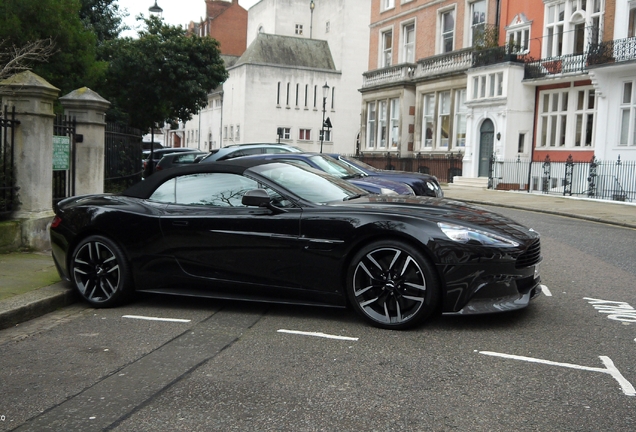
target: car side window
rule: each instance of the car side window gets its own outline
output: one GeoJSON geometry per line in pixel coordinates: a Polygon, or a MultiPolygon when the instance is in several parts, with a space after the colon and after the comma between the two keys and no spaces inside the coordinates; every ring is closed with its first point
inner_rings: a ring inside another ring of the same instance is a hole
{"type": "Polygon", "coordinates": [[[269,154],[273,154],[290,153],[290,151],[286,149],[282,148],[265,148],[264,151],[264,153],[269,154]]]}
{"type": "Polygon", "coordinates": [[[199,205],[217,207],[245,207],[241,202],[243,196],[248,190],[258,189],[258,183],[251,179],[239,175],[227,173],[200,173],[177,177],[167,181],[154,191],[149,200],[185,205],[199,205]]]}
{"type": "Polygon", "coordinates": [[[229,154],[225,157],[220,159],[220,160],[225,159],[230,159],[239,157],[252,155],[257,154],[261,154],[261,150],[260,148],[257,148],[253,149],[241,149],[229,154]]]}

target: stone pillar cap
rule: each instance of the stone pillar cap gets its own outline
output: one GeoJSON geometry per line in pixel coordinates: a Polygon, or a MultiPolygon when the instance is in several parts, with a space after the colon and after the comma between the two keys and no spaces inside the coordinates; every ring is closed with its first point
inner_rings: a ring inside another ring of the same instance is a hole
{"type": "Polygon", "coordinates": [[[52,85],[43,78],[29,70],[13,75],[1,81],[0,82],[0,93],[4,94],[17,92],[24,93],[39,93],[52,95],[54,97],[59,93],[59,89],[52,85]]]}
{"type": "Polygon", "coordinates": [[[87,87],[82,87],[71,92],[59,98],[60,102],[64,108],[81,106],[95,109],[102,109],[104,110],[110,106],[110,102],[99,95],[99,94],[87,87]]]}

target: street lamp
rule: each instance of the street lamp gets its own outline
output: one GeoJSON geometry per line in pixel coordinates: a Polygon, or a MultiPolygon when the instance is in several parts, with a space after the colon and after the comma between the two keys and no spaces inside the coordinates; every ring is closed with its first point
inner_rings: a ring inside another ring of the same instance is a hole
{"type": "Polygon", "coordinates": [[[157,1],[158,0],[155,0],[155,4],[149,8],[149,12],[150,14],[154,14],[161,15],[163,11],[163,9],[158,6],[157,1]]]}
{"type": "Polygon", "coordinates": [[[310,3],[311,18],[310,25],[310,39],[312,39],[313,20],[313,13],[315,6],[314,0],[311,0],[310,3]]]}
{"type": "Polygon", "coordinates": [[[326,102],[329,90],[330,87],[328,85],[326,81],[324,86],[322,86],[323,92],[323,111],[322,109],[323,114],[321,128],[321,135],[320,139],[321,143],[320,149],[320,153],[322,153],[323,149],[323,145],[325,137],[325,122],[326,106],[326,102]]]}

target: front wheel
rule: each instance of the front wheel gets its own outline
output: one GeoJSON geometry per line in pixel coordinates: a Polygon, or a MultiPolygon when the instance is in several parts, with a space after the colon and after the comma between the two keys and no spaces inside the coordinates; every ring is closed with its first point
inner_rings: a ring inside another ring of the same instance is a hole
{"type": "Polygon", "coordinates": [[[439,301],[439,286],[433,267],[423,255],[409,244],[399,241],[379,241],[366,246],[354,256],[347,275],[347,293],[350,301],[356,311],[366,320],[375,326],[388,329],[405,329],[416,325],[432,315],[437,309],[439,301]]]}
{"type": "Polygon", "coordinates": [[[129,267],[121,250],[114,242],[103,236],[94,235],[82,240],[73,251],[70,263],[70,271],[71,279],[80,295],[94,307],[109,307],[121,302],[131,289],[129,267]]]}

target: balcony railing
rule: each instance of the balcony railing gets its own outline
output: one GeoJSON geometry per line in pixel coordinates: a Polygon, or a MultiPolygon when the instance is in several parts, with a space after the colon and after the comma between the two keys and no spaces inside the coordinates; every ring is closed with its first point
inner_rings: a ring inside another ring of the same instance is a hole
{"type": "Polygon", "coordinates": [[[547,76],[561,75],[568,73],[579,73],[587,71],[587,53],[583,54],[573,54],[541,59],[537,60],[527,61],[525,67],[524,79],[530,79],[543,78],[547,76]]]}
{"type": "Polygon", "coordinates": [[[449,53],[432,56],[417,61],[418,66],[415,75],[416,78],[423,77],[428,77],[447,73],[463,71],[469,69],[472,65],[472,58],[473,48],[467,48],[449,53]]]}
{"type": "Polygon", "coordinates": [[[588,54],[588,65],[597,65],[613,63],[627,61],[636,59],[636,37],[632,37],[630,38],[607,41],[594,46],[590,50],[588,54]]]}
{"type": "Polygon", "coordinates": [[[408,63],[389,67],[363,73],[363,87],[370,87],[390,83],[399,82],[412,77],[417,67],[418,66],[415,64],[408,63]]]}

